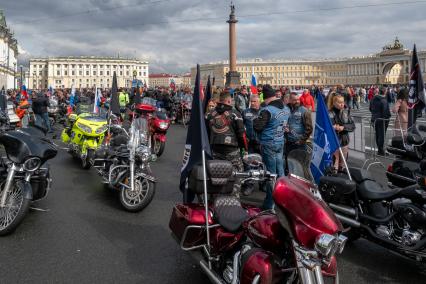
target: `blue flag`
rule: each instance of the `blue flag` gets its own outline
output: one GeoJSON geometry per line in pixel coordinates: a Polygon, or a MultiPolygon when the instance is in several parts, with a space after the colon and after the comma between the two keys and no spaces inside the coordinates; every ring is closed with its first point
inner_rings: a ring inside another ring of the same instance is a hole
{"type": "Polygon", "coordinates": [[[206,127],[203,107],[203,103],[200,98],[201,87],[200,80],[200,68],[197,64],[197,72],[194,89],[191,114],[187,134],[181,171],[180,184],[180,189],[183,193],[185,203],[192,202],[195,197],[196,196],[187,189],[187,179],[189,176],[191,171],[196,164],[200,164],[202,161],[202,149],[205,153],[205,159],[211,159],[212,156],[206,127]]]}
{"type": "Polygon", "coordinates": [[[320,99],[321,100],[317,100],[316,122],[315,126],[313,146],[313,151],[310,168],[316,183],[318,184],[320,177],[324,175],[325,169],[331,165],[334,152],[339,149],[340,146],[339,141],[328,114],[324,101],[320,99]]]}

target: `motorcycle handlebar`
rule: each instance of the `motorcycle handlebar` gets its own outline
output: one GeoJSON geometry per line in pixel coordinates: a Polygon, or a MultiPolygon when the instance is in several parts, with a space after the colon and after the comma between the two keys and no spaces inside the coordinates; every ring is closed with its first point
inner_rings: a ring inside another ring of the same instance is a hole
{"type": "Polygon", "coordinates": [[[240,178],[249,178],[268,179],[274,179],[278,176],[276,175],[264,170],[250,170],[246,172],[235,172],[235,177],[240,178]]]}

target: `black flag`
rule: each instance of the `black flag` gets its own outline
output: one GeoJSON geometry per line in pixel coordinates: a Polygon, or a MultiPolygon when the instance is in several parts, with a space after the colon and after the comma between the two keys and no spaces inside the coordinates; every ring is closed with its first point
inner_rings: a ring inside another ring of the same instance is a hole
{"type": "Polygon", "coordinates": [[[412,61],[410,75],[408,104],[409,112],[408,119],[409,117],[408,126],[409,128],[416,123],[416,119],[422,116],[422,112],[426,104],[425,90],[423,81],[422,74],[418,58],[415,43],[414,46],[412,56],[412,61]]]}
{"type": "Polygon", "coordinates": [[[206,89],[206,91],[204,99],[203,108],[204,112],[206,112],[208,104],[209,100],[210,101],[212,94],[211,96],[212,88],[210,79],[210,75],[209,74],[206,89]]]}
{"type": "Polygon", "coordinates": [[[112,85],[111,92],[110,109],[112,113],[118,116],[121,116],[120,109],[118,94],[118,89],[116,73],[115,71],[113,74],[113,80],[112,85]]]}
{"type": "Polygon", "coordinates": [[[202,150],[204,150],[206,160],[212,157],[209,141],[205,124],[204,112],[202,108],[202,102],[200,98],[200,68],[197,64],[197,73],[195,83],[190,120],[188,128],[181,173],[180,182],[180,189],[183,193],[185,203],[192,202],[195,196],[195,195],[187,190],[187,179],[194,165],[198,164],[202,162],[202,150]]]}

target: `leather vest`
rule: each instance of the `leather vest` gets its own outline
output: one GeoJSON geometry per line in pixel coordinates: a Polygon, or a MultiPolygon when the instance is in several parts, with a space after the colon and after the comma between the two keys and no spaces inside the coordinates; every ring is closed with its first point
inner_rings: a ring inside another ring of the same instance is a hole
{"type": "Polygon", "coordinates": [[[258,136],[253,127],[253,120],[258,117],[258,111],[250,108],[247,108],[243,113],[243,117],[246,134],[247,138],[251,141],[258,141],[258,136]]]}
{"type": "Polygon", "coordinates": [[[303,117],[307,110],[304,106],[299,106],[296,110],[292,111],[289,118],[288,123],[289,132],[288,133],[287,138],[289,142],[294,142],[298,141],[302,139],[305,132],[305,129],[303,121],[303,117]]]}
{"type": "Polygon", "coordinates": [[[286,106],[282,109],[272,106],[268,105],[268,106],[262,108],[261,111],[265,110],[269,112],[271,116],[269,121],[263,130],[260,135],[260,140],[261,144],[284,144],[284,126],[287,124],[290,112],[290,109],[286,106]]]}
{"type": "Polygon", "coordinates": [[[209,120],[210,136],[210,145],[220,145],[233,146],[238,147],[238,142],[233,125],[234,115],[231,111],[226,111],[222,113],[218,113],[215,109],[211,114],[211,119],[209,120]]]}

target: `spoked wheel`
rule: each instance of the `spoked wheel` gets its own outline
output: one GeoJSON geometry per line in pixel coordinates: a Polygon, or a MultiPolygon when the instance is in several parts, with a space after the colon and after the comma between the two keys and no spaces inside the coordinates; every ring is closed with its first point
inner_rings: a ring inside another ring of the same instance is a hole
{"type": "Polygon", "coordinates": [[[89,149],[88,148],[86,157],[83,159],[81,159],[82,167],[84,169],[89,169],[92,165],[92,161],[94,157],[94,151],[93,149],[89,149]]]}
{"type": "MultiPolygon", "coordinates": [[[[0,208],[0,235],[6,235],[14,231],[16,228],[22,221],[28,211],[30,206],[31,200],[24,197],[24,184],[21,182],[15,182],[11,187],[7,196],[5,206],[0,208]]],[[[3,188],[0,192],[0,198],[3,193],[3,188]]]]}
{"type": "MultiPolygon", "coordinates": [[[[134,182],[134,191],[124,186],[121,187],[119,196],[121,204],[127,211],[132,212],[138,212],[144,209],[152,200],[154,196],[155,190],[155,184],[152,182],[142,177],[137,177],[134,182]]],[[[130,186],[130,181],[128,176],[125,180],[125,184],[130,186]]]]}

